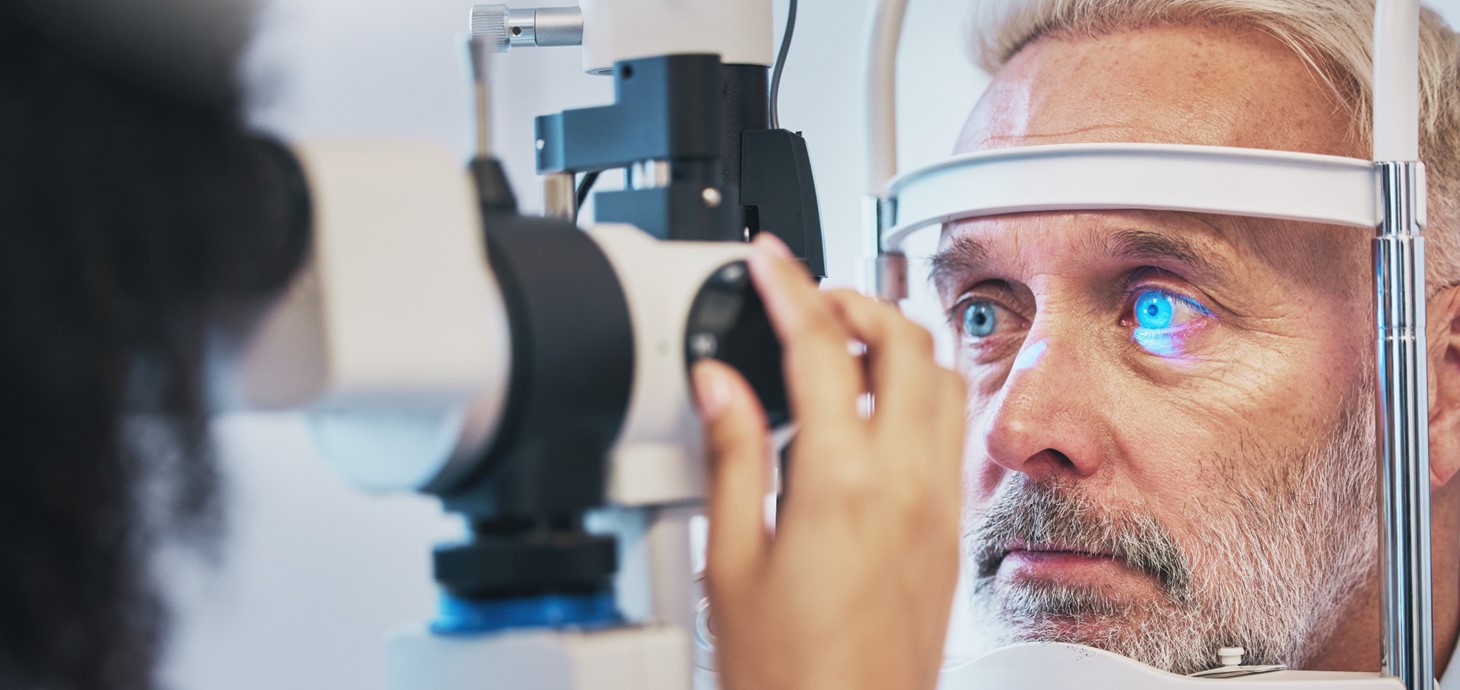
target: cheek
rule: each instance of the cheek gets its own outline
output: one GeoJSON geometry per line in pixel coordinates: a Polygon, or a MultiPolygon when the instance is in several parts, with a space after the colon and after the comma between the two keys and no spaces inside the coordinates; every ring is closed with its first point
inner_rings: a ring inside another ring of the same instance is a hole
{"type": "Polygon", "coordinates": [[[1247,421],[1237,408],[1213,400],[1217,396],[1157,394],[1138,386],[1132,386],[1124,400],[1110,404],[1106,410],[1110,431],[1119,460],[1113,464],[1117,479],[1163,515],[1176,518],[1172,528],[1185,523],[1184,515],[1192,503],[1219,495],[1227,479],[1223,472],[1231,464],[1220,460],[1242,454],[1253,438],[1247,421]]]}
{"type": "Polygon", "coordinates": [[[1174,418],[1193,430],[1198,445],[1225,457],[1249,457],[1270,464],[1281,460],[1267,456],[1311,444],[1314,428],[1331,428],[1346,409],[1355,404],[1370,405],[1367,367],[1370,342],[1347,333],[1329,333],[1329,338],[1313,337],[1264,343],[1235,354],[1228,365],[1187,381],[1181,388],[1182,395],[1163,395],[1174,418]]]}
{"type": "Polygon", "coordinates": [[[1202,460],[1224,452],[1223,444],[1235,439],[1223,432],[1225,421],[1211,414],[1192,414],[1178,406],[1144,395],[1123,403],[1112,402],[1106,409],[1106,418],[1115,450],[1119,460],[1117,469],[1143,487],[1177,495],[1198,481],[1202,460]]]}
{"type": "Polygon", "coordinates": [[[1144,405],[1112,405],[1109,418],[1118,450],[1114,481],[1118,492],[1145,503],[1190,554],[1210,546],[1214,523],[1241,513],[1252,494],[1273,489],[1289,464],[1299,460],[1331,427],[1341,407],[1333,398],[1319,402],[1298,394],[1306,377],[1296,376],[1293,382],[1265,378],[1243,387],[1239,396],[1234,389],[1240,382],[1224,381],[1225,389],[1189,396],[1146,396],[1144,405]]]}
{"type": "MultiPolygon", "coordinates": [[[[1323,314],[1311,306],[1322,303],[1302,300],[1308,307],[1275,317],[1265,324],[1271,331],[1229,329],[1213,338],[1215,342],[1202,358],[1176,364],[1164,359],[1152,365],[1155,372],[1132,368],[1141,374],[1124,379],[1122,400],[1110,405],[1112,424],[1123,449],[1135,457],[1153,455],[1147,448],[1153,447],[1184,466],[1184,473],[1200,474],[1217,458],[1238,458],[1265,465],[1283,461],[1260,449],[1273,449],[1277,453],[1311,443],[1311,428],[1328,428],[1351,401],[1362,396],[1367,355],[1372,346],[1367,336],[1336,313],[1323,314]]],[[[1206,479],[1222,482],[1220,472],[1206,479]]]]}

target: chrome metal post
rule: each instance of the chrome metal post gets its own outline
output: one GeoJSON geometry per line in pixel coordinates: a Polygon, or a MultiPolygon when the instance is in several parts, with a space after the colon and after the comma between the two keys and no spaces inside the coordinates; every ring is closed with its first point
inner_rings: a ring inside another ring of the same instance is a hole
{"type": "Polygon", "coordinates": [[[493,157],[493,148],[490,105],[491,88],[489,66],[490,45],[485,39],[474,37],[468,41],[468,51],[469,65],[473,83],[473,118],[475,133],[476,156],[484,159],[493,157]]]}
{"type": "Polygon", "coordinates": [[[872,195],[866,195],[863,202],[864,246],[864,265],[863,292],[894,304],[908,297],[907,257],[899,247],[888,249],[882,241],[883,233],[892,226],[895,212],[895,202],[872,195]]]}
{"type": "Polygon", "coordinates": [[[552,173],[543,176],[544,204],[544,216],[561,219],[570,222],[576,222],[578,211],[576,196],[575,176],[571,173],[552,173]]]}
{"type": "Polygon", "coordinates": [[[1378,162],[1377,167],[1383,216],[1374,244],[1378,390],[1377,410],[1382,434],[1379,451],[1382,457],[1383,526],[1381,540],[1385,571],[1383,605],[1385,622],[1383,672],[1397,678],[1410,690],[1433,690],[1434,684],[1429,491],[1428,384],[1425,337],[1426,299],[1423,227],[1425,196],[1423,164],[1416,162],[1378,162]]]}

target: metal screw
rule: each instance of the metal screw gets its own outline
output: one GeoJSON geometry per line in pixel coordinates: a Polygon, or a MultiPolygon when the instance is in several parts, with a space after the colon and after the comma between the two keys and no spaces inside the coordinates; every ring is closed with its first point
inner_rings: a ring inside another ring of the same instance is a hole
{"type": "Polygon", "coordinates": [[[1225,647],[1218,650],[1219,659],[1223,666],[1238,666],[1242,665],[1245,649],[1241,647],[1225,647]]]}
{"type": "Polygon", "coordinates": [[[690,343],[691,351],[696,357],[712,357],[718,352],[718,343],[716,337],[710,334],[702,333],[693,336],[690,343]]]}

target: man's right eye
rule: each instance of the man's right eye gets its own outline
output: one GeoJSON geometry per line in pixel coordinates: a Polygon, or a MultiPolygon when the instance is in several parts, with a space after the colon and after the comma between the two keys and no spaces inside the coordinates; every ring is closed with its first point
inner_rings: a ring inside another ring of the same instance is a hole
{"type": "Polygon", "coordinates": [[[974,340],[981,340],[998,332],[1001,326],[1006,326],[1000,321],[1007,319],[1008,314],[1002,314],[1003,310],[990,300],[975,299],[960,303],[954,316],[964,337],[974,340]]]}

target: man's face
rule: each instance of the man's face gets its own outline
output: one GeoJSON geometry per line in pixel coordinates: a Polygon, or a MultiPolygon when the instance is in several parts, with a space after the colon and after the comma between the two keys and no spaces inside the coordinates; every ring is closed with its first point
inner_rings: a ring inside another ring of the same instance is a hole
{"type": "MultiPolygon", "coordinates": [[[[945,228],[934,277],[958,342],[957,363],[969,383],[968,562],[982,634],[992,641],[1059,640],[1100,646],[1179,673],[1211,667],[1219,646],[1244,645],[1250,662],[1310,662],[1340,620],[1369,597],[1376,533],[1370,376],[1372,318],[1367,237],[1358,231],[1274,221],[1150,212],[1060,212],[996,217],[963,222],[945,228]]],[[[1250,147],[1363,157],[1337,104],[1297,56],[1257,32],[1209,27],[1170,27],[1090,37],[1047,39],[1025,48],[998,76],[971,116],[960,143],[960,151],[1060,143],[1127,141],[1250,147]]]]}

